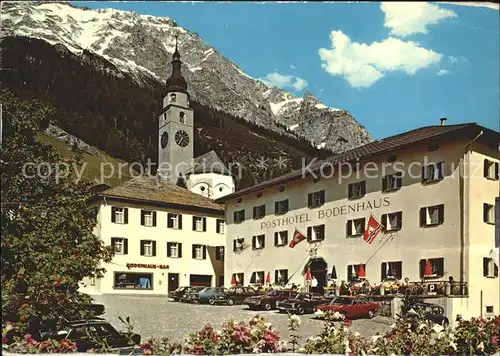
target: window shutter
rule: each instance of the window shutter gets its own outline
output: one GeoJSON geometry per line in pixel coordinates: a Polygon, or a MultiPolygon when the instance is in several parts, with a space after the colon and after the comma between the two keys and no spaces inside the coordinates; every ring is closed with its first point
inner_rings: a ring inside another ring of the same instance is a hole
{"type": "Polygon", "coordinates": [[[386,230],[387,230],[387,214],[383,214],[381,217],[381,224],[383,225],[383,229],[386,230]]]}
{"type": "Polygon", "coordinates": [[[261,248],[264,248],[265,246],[265,235],[260,236],[262,237],[262,241],[261,248]]]}
{"type": "Polygon", "coordinates": [[[196,245],[192,245],[192,258],[195,259],[196,255],[196,245]]]}
{"type": "Polygon", "coordinates": [[[352,198],[353,196],[353,185],[352,183],[348,185],[348,198],[352,198]]]}
{"type": "Polygon", "coordinates": [[[381,281],[383,281],[386,276],[386,264],[385,262],[381,264],[381,281]]]}
{"type": "Polygon", "coordinates": [[[116,222],[116,209],[115,207],[111,207],[111,222],[114,223],[116,222]]]}
{"type": "Polygon", "coordinates": [[[362,181],[364,182],[361,182],[361,188],[362,186],[361,192],[362,190],[362,195],[365,195],[366,193],[366,181],[362,181]]]}
{"type": "Polygon", "coordinates": [[[141,220],[141,225],[145,225],[145,211],[143,210],[141,210],[141,215],[140,220],[141,218],[140,222],[141,220]]]}
{"type": "Polygon", "coordinates": [[[169,228],[173,228],[173,222],[171,213],[168,213],[167,218],[167,227],[169,228]]]}
{"type": "Polygon", "coordinates": [[[347,270],[347,276],[348,281],[351,281],[352,279],[352,267],[353,267],[352,265],[348,265],[347,270]]]}
{"type": "Polygon", "coordinates": [[[178,248],[178,255],[180,259],[182,256],[182,243],[179,243],[177,244],[178,248]]]}
{"type": "Polygon", "coordinates": [[[285,231],[284,238],[283,237],[283,242],[285,245],[288,244],[288,231],[285,231]]]}
{"type": "Polygon", "coordinates": [[[253,208],[253,217],[254,219],[257,218],[257,208],[255,205],[253,208]]]}
{"type": "Polygon", "coordinates": [[[351,236],[352,234],[352,220],[348,220],[346,224],[346,236],[351,236]]]}
{"type": "Polygon", "coordinates": [[[486,179],[489,175],[489,161],[486,159],[484,159],[483,172],[484,177],[486,177],[486,179]]]}
{"type": "Polygon", "coordinates": [[[387,191],[387,177],[383,177],[382,180],[382,189],[383,193],[385,191],[387,191]]]}
{"type": "Polygon", "coordinates": [[[324,240],[325,236],[325,225],[322,225],[320,231],[321,229],[321,240],[324,240]]]}
{"type": "Polygon", "coordinates": [[[128,224],[128,208],[124,208],[124,223],[127,224],[128,224]]]}
{"type": "Polygon", "coordinates": [[[440,205],[439,208],[439,222],[440,224],[444,223],[444,205],[440,205]]]}
{"type": "Polygon", "coordinates": [[[157,222],[157,212],[155,211],[153,211],[152,224],[154,226],[156,226],[157,222]]]}
{"type": "Polygon", "coordinates": [[[234,240],[233,241],[233,251],[237,250],[236,249],[237,243],[236,239],[234,240]]]}
{"type": "Polygon", "coordinates": [[[275,270],[274,277],[274,282],[277,283],[279,279],[279,271],[277,270],[275,270]]]}
{"type": "Polygon", "coordinates": [[[312,198],[313,194],[311,193],[310,193],[308,195],[308,207],[312,207],[313,203],[312,204],[313,200],[312,198]]]}
{"type": "Polygon", "coordinates": [[[484,222],[488,222],[488,204],[484,203],[483,204],[483,220],[484,222]]]}
{"type": "Polygon", "coordinates": [[[233,220],[234,222],[238,222],[238,217],[237,219],[238,215],[236,211],[233,213],[233,220]]]}
{"type": "Polygon", "coordinates": [[[421,179],[423,183],[427,181],[427,167],[422,167],[421,178],[421,179]]]}
{"type": "Polygon", "coordinates": [[[140,253],[143,257],[144,253],[144,243],[145,243],[142,239],[140,242],[140,253]]]}
{"type": "Polygon", "coordinates": [[[495,177],[494,177],[497,181],[500,178],[499,173],[499,164],[497,161],[495,164],[495,177]]]}
{"type": "Polygon", "coordinates": [[[113,250],[116,243],[116,238],[111,238],[111,245],[113,248],[113,250]]]}
{"type": "Polygon", "coordinates": [[[426,261],[425,259],[421,259],[420,262],[419,267],[420,267],[419,269],[420,278],[423,278],[424,274],[425,267],[426,261]]]}
{"type": "Polygon", "coordinates": [[[488,274],[490,259],[488,258],[483,258],[483,276],[486,277],[488,276],[488,274]]]}
{"type": "Polygon", "coordinates": [[[216,221],[216,233],[220,233],[220,221],[218,218],[216,221]]]}
{"type": "Polygon", "coordinates": [[[251,276],[250,281],[251,284],[255,283],[256,278],[256,274],[254,271],[251,276]]]}
{"type": "Polygon", "coordinates": [[[256,246],[256,238],[258,237],[254,236],[252,238],[252,247],[255,248],[256,246]]]}
{"type": "Polygon", "coordinates": [[[203,231],[206,232],[207,230],[207,222],[206,217],[203,217],[203,231]]]}
{"type": "Polygon", "coordinates": [[[276,247],[278,244],[278,232],[275,232],[274,235],[274,243],[276,247]]]}
{"type": "Polygon", "coordinates": [[[285,200],[284,204],[285,206],[285,212],[288,212],[289,208],[289,200],[287,200],[289,199],[285,200]]]}
{"type": "Polygon", "coordinates": [[[167,243],[167,257],[172,257],[171,254],[171,247],[172,243],[168,242],[167,243]]]}
{"type": "Polygon", "coordinates": [[[195,231],[196,231],[196,218],[194,215],[192,218],[192,230],[195,231]]]}
{"type": "Polygon", "coordinates": [[[400,172],[398,173],[397,174],[397,187],[400,188],[402,187],[402,180],[403,182],[402,173],[400,172]]]}
{"type": "Polygon", "coordinates": [[[178,214],[178,226],[181,231],[182,229],[182,222],[183,218],[182,214],[178,214]]]}
{"type": "Polygon", "coordinates": [[[124,253],[125,255],[128,254],[128,239],[125,238],[123,239],[124,243],[124,253]]]}
{"type": "Polygon", "coordinates": [[[152,256],[156,256],[156,241],[153,241],[152,244],[152,256]]]}
{"type": "Polygon", "coordinates": [[[308,227],[307,230],[307,240],[310,241],[312,240],[312,227],[308,227]]]}
{"type": "Polygon", "coordinates": [[[443,161],[439,163],[439,179],[443,179],[445,175],[445,162],[443,161]]]}
{"type": "Polygon", "coordinates": [[[426,226],[426,220],[427,214],[426,209],[425,207],[420,209],[420,217],[419,222],[420,220],[420,226],[426,226]]]}
{"type": "Polygon", "coordinates": [[[324,204],[326,199],[325,196],[325,190],[322,190],[320,193],[320,197],[321,197],[320,199],[322,204],[324,204]]]}
{"type": "Polygon", "coordinates": [[[207,257],[207,246],[205,245],[203,245],[202,250],[203,248],[202,252],[203,250],[203,259],[206,259],[207,257]]]}
{"type": "Polygon", "coordinates": [[[495,264],[493,264],[494,268],[494,277],[498,277],[499,275],[499,269],[497,265],[495,264]]]}
{"type": "Polygon", "coordinates": [[[279,212],[279,206],[278,202],[275,202],[275,214],[278,214],[279,212]]]}

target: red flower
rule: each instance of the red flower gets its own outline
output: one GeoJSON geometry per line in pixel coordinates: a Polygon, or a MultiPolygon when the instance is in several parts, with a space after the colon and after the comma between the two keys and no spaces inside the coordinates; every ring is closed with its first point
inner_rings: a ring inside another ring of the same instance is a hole
{"type": "Polygon", "coordinates": [[[348,327],[350,327],[352,325],[352,321],[348,319],[345,319],[344,321],[344,325],[348,327]]]}
{"type": "Polygon", "coordinates": [[[21,317],[20,315],[20,321],[22,322],[26,321],[26,316],[22,315],[21,317]]]}
{"type": "Polygon", "coordinates": [[[499,336],[493,336],[491,339],[491,341],[495,346],[498,345],[499,338],[497,337],[499,336]]]}
{"type": "Polygon", "coordinates": [[[18,275],[17,277],[18,279],[22,279],[25,277],[22,275],[18,275]]]}
{"type": "Polygon", "coordinates": [[[9,340],[7,336],[3,336],[2,339],[2,343],[4,344],[8,343],[9,340]]]}

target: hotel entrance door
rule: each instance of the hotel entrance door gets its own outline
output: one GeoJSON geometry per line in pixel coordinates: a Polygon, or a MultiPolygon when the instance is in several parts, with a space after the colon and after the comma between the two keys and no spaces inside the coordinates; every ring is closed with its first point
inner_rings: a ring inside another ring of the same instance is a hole
{"type": "Polygon", "coordinates": [[[179,274],[177,273],[168,273],[168,292],[170,292],[176,290],[178,287],[179,289],[179,274]]]}
{"type": "Polygon", "coordinates": [[[318,282],[316,288],[311,288],[311,292],[322,293],[324,292],[324,288],[327,284],[327,278],[328,270],[326,261],[322,258],[312,258],[306,265],[305,272],[309,266],[311,274],[318,282]]]}

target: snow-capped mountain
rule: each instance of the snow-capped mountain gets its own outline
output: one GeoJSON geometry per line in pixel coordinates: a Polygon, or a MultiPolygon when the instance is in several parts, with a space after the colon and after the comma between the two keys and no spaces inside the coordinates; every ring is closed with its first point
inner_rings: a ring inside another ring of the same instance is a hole
{"type": "Polygon", "coordinates": [[[175,47],[175,36],[178,35],[178,44],[184,66],[183,73],[188,83],[189,91],[194,100],[276,131],[306,138],[315,146],[339,152],[371,141],[373,137],[346,111],[328,107],[310,93],[298,97],[284,90],[268,86],[262,82],[247,75],[232,61],[224,57],[214,48],[207,44],[195,33],[179,27],[175,21],[169,18],[146,15],[112,9],[93,10],[86,8],[75,7],[67,3],[25,2],[4,4],[1,13],[2,36],[24,36],[42,39],[53,45],[63,45],[74,54],[82,54],[85,49],[107,59],[121,71],[130,73],[139,84],[151,79],[163,82],[171,74],[170,59],[175,47]]]}

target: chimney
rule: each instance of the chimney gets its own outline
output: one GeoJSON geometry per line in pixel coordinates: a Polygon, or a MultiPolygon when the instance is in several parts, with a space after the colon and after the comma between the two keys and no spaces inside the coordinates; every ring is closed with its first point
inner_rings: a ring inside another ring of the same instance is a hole
{"type": "Polygon", "coordinates": [[[441,126],[445,126],[446,124],[447,118],[442,118],[440,119],[441,125],[441,126]]]}

